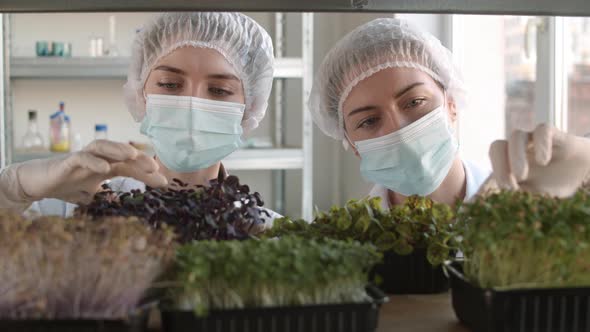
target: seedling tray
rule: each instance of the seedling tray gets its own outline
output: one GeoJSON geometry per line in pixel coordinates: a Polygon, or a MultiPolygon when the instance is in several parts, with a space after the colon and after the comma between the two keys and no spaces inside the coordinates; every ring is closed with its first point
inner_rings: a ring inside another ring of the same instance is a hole
{"type": "Polygon", "coordinates": [[[462,262],[449,262],[444,266],[450,275],[450,279],[453,308],[459,320],[475,332],[530,332],[590,332],[590,288],[568,288],[534,289],[502,290],[484,289],[474,285],[463,276],[462,262]]]}
{"type": "Polygon", "coordinates": [[[145,331],[146,323],[142,322],[127,321],[121,320],[46,320],[41,319],[37,320],[0,320],[0,331],[13,332],[89,332],[141,332],[145,331]]]}
{"type": "Polygon", "coordinates": [[[387,297],[380,291],[372,286],[366,289],[374,300],[364,303],[324,305],[300,306],[256,308],[229,310],[213,310],[205,317],[198,317],[191,311],[162,310],[162,324],[164,332],[204,332],[208,331],[225,332],[365,332],[375,331],[377,327],[378,313],[381,304],[387,301],[387,297]]]}
{"type": "Polygon", "coordinates": [[[429,263],[426,257],[426,249],[420,248],[416,248],[410,255],[399,255],[392,251],[388,251],[384,252],[384,256],[383,263],[375,266],[371,274],[372,279],[378,276],[381,280],[381,284],[376,285],[387,294],[432,294],[445,292],[449,290],[449,281],[444,273],[442,265],[434,267],[429,263]]]}
{"type": "Polygon", "coordinates": [[[147,325],[149,317],[149,310],[157,304],[153,302],[143,306],[126,319],[53,319],[0,319],[0,331],[13,332],[142,332],[147,331],[147,325]]]}

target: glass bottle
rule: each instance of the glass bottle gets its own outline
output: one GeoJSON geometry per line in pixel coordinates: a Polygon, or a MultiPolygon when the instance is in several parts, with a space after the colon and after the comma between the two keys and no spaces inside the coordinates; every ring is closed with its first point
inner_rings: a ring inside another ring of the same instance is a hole
{"type": "Polygon", "coordinates": [[[28,110],[28,126],[27,131],[24,136],[22,140],[23,149],[29,151],[40,151],[44,150],[44,142],[43,138],[40,133],[38,128],[37,117],[37,110],[28,110]]]}

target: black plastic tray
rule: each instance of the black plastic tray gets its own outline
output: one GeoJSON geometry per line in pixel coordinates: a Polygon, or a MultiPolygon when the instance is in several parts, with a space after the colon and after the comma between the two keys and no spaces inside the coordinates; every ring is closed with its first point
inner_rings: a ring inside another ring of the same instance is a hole
{"type": "Polygon", "coordinates": [[[0,319],[0,331],[3,332],[142,332],[147,331],[147,327],[150,309],[156,306],[156,303],[151,303],[141,309],[136,313],[131,315],[125,320],[104,320],[82,319],[18,319],[12,320],[4,319],[0,319]]]}
{"type": "Polygon", "coordinates": [[[367,289],[374,301],[365,303],[304,306],[275,307],[228,310],[213,310],[205,317],[196,317],[192,311],[180,311],[162,310],[162,326],[164,332],[296,332],[371,332],[376,330],[377,326],[379,308],[381,304],[387,301],[387,297],[380,291],[372,286],[367,289]]]}
{"type": "Polygon", "coordinates": [[[590,288],[564,288],[542,289],[504,290],[483,289],[473,285],[463,275],[461,262],[448,262],[445,267],[450,274],[450,278],[453,308],[459,320],[475,332],[582,332],[590,332],[590,288]]]}
{"type": "Polygon", "coordinates": [[[392,251],[384,252],[384,256],[383,263],[375,266],[371,273],[371,281],[378,275],[383,282],[377,285],[377,286],[388,294],[432,294],[445,292],[449,290],[449,281],[444,273],[442,265],[434,267],[429,263],[426,257],[426,249],[418,248],[408,255],[399,255],[392,251]]]}
{"type": "Polygon", "coordinates": [[[106,320],[102,321],[98,320],[2,320],[0,323],[0,331],[5,332],[91,332],[141,332],[146,330],[144,329],[124,321],[116,320],[106,320]]]}

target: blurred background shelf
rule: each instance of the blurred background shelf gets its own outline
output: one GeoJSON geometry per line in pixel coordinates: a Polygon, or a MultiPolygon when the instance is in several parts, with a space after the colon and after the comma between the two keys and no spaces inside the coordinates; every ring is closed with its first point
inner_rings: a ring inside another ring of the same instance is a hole
{"type": "MultiPolygon", "coordinates": [[[[258,148],[254,149],[242,149],[235,152],[223,160],[224,166],[229,170],[278,170],[299,169],[303,169],[303,150],[299,148],[285,148],[281,149],[263,148],[258,148]]],[[[13,158],[13,162],[21,162],[29,160],[53,157],[67,154],[61,153],[45,151],[37,152],[32,152],[14,151],[13,158]]]]}
{"type": "MultiPolygon", "coordinates": [[[[15,57],[10,58],[10,77],[13,79],[125,79],[130,63],[130,58],[126,57],[15,57]]],[[[303,71],[303,63],[301,58],[276,58],[275,78],[301,78],[303,71]]]]}

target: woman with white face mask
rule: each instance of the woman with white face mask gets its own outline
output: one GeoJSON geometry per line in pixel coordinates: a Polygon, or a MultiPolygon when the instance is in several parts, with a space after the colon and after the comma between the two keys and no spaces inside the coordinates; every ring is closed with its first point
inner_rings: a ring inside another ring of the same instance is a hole
{"type": "MultiPolygon", "coordinates": [[[[383,208],[402,203],[408,195],[428,196],[436,201],[451,204],[458,199],[465,200],[476,194],[490,173],[461,158],[456,134],[457,116],[465,107],[465,87],[459,70],[453,63],[451,53],[433,36],[397,19],[378,19],[359,27],[340,40],[328,54],[321,65],[310,96],[309,105],[315,123],[325,134],[343,142],[345,147],[350,147],[361,160],[361,175],[375,185],[369,196],[381,196],[383,208]]],[[[581,161],[571,157],[576,153],[559,154],[560,147],[564,146],[590,151],[588,141],[574,144],[570,142],[572,137],[547,126],[540,126],[533,134],[517,131],[509,141],[496,141],[490,150],[494,175],[488,183],[490,187],[499,187],[513,189],[523,188],[559,194],[571,191],[588,178],[590,167],[590,159],[581,161]],[[578,167],[579,173],[569,185],[564,185],[564,168],[578,167]],[[549,171],[557,181],[550,183],[538,174],[549,171]],[[557,158],[563,162],[561,168],[555,168],[557,158]]]]}
{"type": "Polygon", "coordinates": [[[157,156],[151,158],[127,144],[101,140],[95,141],[82,151],[60,158],[33,161],[7,167],[0,175],[0,206],[22,211],[34,201],[46,198],[65,200],[62,205],[46,200],[34,203],[33,209],[44,214],[70,215],[75,207],[73,203],[86,202],[99,190],[102,181],[114,178],[109,184],[112,189],[122,191],[165,186],[175,178],[192,185],[203,184],[226,174],[221,161],[242,145],[242,134],[256,128],[265,113],[273,79],[273,51],[271,38],[261,26],[247,16],[236,13],[200,13],[170,13],[160,14],[142,28],[136,37],[132,52],[132,62],[124,89],[127,107],[135,120],[141,123],[141,133],[147,136],[153,144],[157,156]]]}

